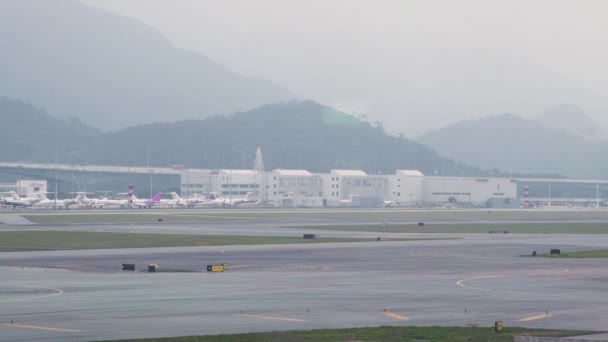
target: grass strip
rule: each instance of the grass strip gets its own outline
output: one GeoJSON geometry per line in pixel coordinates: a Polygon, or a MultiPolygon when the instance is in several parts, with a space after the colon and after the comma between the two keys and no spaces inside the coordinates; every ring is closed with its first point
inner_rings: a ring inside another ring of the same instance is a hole
{"type": "Polygon", "coordinates": [[[307,226],[290,226],[284,228],[292,228],[318,230],[350,231],[373,232],[400,233],[480,233],[487,234],[491,231],[508,231],[509,234],[572,234],[608,234],[608,223],[497,223],[491,223],[453,224],[449,224],[425,224],[423,227],[416,224],[400,224],[350,225],[329,225],[307,226]]]}
{"type": "MultiPolygon", "coordinates": [[[[556,258],[608,258],[608,249],[603,249],[601,250],[594,250],[580,251],[568,252],[557,254],[552,254],[546,253],[536,255],[541,257],[556,258]]],[[[529,254],[524,256],[530,256],[529,254]]]]}
{"type": "Polygon", "coordinates": [[[505,328],[502,333],[494,333],[493,327],[441,327],[437,326],[423,327],[409,327],[383,326],[370,328],[333,329],[256,333],[225,335],[197,336],[127,340],[122,341],[163,342],[221,342],[268,341],[272,342],[285,341],[297,342],[304,341],[330,342],[339,341],[394,341],[467,342],[483,341],[502,342],[512,342],[515,336],[525,335],[530,336],[562,337],[588,334],[594,332],[582,331],[575,331],[553,330],[514,328],[505,328]]]}
{"type": "MultiPolygon", "coordinates": [[[[56,250],[102,249],[121,248],[172,247],[195,246],[247,245],[272,244],[321,243],[341,242],[364,242],[377,240],[370,238],[333,238],[305,239],[298,237],[215,235],[156,234],[140,233],[92,232],[67,231],[5,231],[0,233],[0,252],[56,250]]],[[[394,241],[416,240],[414,239],[390,239],[394,241]]]]}

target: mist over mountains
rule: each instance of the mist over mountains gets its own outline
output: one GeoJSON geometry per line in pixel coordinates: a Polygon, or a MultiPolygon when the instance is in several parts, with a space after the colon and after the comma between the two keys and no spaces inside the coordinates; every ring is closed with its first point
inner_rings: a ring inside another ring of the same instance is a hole
{"type": "Polygon", "coordinates": [[[486,169],[499,169],[507,172],[511,171],[527,173],[558,173],[575,178],[591,178],[608,176],[608,161],[601,157],[608,153],[608,143],[605,139],[605,131],[582,111],[577,105],[560,104],[545,111],[534,119],[526,119],[513,114],[503,114],[475,120],[465,120],[424,134],[415,140],[434,148],[438,153],[471,165],[486,169]]]}
{"type": "Polygon", "coordinates": [[[571,135],[584,138],[589,141],[604,141],[608,139],[608,132],[595,121],[591,118],[578,106],[574,104],[569,104],[561,103],[546,110],[534,118],[546,126],[554,129],[563,131],[571,135]]]}
{"type": "Polygon", "coordinates": [[[75,0],[38,1],[34,0],[2,0],[0,4],[0,44],[2,51],[0,62],[0,95],[23,100],[46,108],[49,112],[62,117],[75,117],[87,123],[105,130],[122,128],[130,125],[197,118],[249,109],[263,104],[290,100],[298,97],[288,90],[268,81],[237,75],[201,54],[176,48],[156,30],[132,19],[116,15],[106,11],[86,6],[75,0]]]}

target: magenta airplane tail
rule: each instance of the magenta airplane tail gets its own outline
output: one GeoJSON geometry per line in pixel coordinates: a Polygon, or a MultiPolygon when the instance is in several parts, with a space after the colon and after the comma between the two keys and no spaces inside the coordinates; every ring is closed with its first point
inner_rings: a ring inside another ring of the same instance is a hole
{"type": "Polygon", "coordinates": [[[156,194],[151,200],[156,203],[156,202],[160,202],[161,198],[162,200],[163,192],[160,192],[156,194]]]}

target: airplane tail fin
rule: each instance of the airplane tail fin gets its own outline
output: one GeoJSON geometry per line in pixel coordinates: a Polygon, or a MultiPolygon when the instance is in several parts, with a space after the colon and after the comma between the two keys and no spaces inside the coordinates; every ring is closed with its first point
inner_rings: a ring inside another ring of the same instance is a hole
{"type": "Polygon", "coordinates": [[[160,202],[160,200],[161,200],[164,193],[162,192],[157,193],[152,199],[152,202],[160,202]]]}

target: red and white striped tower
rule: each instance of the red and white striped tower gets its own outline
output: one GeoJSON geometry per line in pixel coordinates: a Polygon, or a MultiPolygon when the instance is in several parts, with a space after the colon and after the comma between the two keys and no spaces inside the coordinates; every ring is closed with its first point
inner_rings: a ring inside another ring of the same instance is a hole
{"type": "Polygon", "coordinates": [[[524,188],[524,200],[525,208],[528,208],[529,206],[529,186],[526,185],[524,188]]]}
{"type": "Polygon", "coordinates": [[[128,194],[127,192],[128,198],[128,207],[131,208],[133,203],[133,198],[134,190],[135,186],[133,184],[129,184],[128,187],[128,194]]]}

